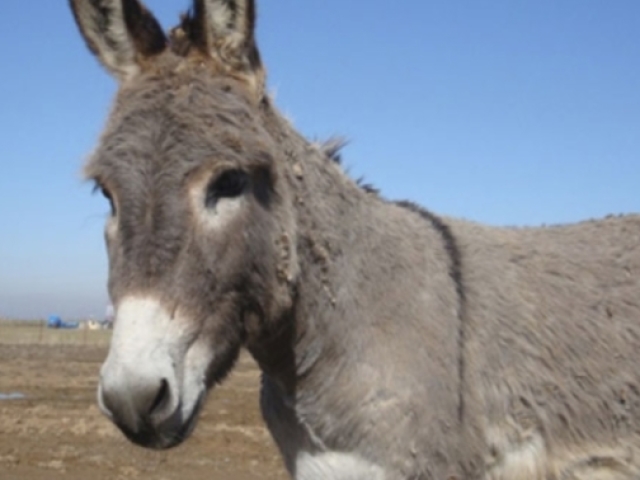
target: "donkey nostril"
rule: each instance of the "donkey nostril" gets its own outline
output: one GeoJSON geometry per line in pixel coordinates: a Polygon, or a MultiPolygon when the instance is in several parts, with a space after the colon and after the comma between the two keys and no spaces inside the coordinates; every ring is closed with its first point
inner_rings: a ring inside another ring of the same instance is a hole
{"type": "Polygon", "coordinates": [[[160,388],[149,410],[149,414],[153,414],[163,408],[169,400],[169,384],[166,379],[162,379],[161,383],[160,388]]]}

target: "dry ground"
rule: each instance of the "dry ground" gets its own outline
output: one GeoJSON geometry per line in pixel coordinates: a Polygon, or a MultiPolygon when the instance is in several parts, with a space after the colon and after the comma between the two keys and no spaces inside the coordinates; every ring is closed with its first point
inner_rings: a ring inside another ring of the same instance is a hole
{"type": "Polygon", "coordinates": [[[168,452],[153,452],[133,446],[99,413],[95,401],[96,382],[100,365],[105,356],[108,332],[52,332],[45,329],[32,330],[26,336],[0,322],[0,393],[20,392],[27,396],[22,400],[0,401],[0,480],[132,480],[143,479],[166,480],[223,480],[286,479],[280,459],[262,422],[257,403],[259,380],[258,370],[250,358],[243,356],[232,375],[223,386],[213,391],[194,434],[184,445],[168,452]]]}

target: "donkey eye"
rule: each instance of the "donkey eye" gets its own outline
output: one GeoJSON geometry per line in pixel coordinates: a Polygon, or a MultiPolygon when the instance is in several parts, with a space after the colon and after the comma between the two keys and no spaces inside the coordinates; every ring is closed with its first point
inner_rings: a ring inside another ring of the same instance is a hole
{"type": "Polygon", "coordinates": [[[211,183],[208,187],[206,195],[206,207],[214,207],[218,200],[225,198],[233,198],[242,194],[247,186],[248,180],[248,175],[241,170],[233,169],[224,172],[211,183]]]}
{"type": "Polygon", "coordinates": [[[113,200],[113,198],[110,192],[103,186],[99,184],[96,184],[94,188],[94,192],[98,191],[108,200],[110,207],[111,212],[110,212],[112,216],[115,216],[116,212],[115,204],[113,200]]]}

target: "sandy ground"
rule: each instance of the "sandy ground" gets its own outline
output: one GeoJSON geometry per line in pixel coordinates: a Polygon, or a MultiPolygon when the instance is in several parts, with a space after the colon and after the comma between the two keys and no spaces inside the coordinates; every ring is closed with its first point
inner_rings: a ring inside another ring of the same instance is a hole
{"type": "Polygon", "coordinates": [[[182,446],[166,452],[154,452],[132,446],[100,413],[95,404],[95,391],[99,367],[106,354],[105,345],[10,345],[0,341],[0,393],[20,392],[26,395],[25,399],[0,401],[0,480],[130,480],[143,479],[166,480],[220,480],[287,479],[281,461],[263,424],[258,408],[259,373],[251,358],[243,356],[231,377],[212,393],[194,435],[182,446]]]}

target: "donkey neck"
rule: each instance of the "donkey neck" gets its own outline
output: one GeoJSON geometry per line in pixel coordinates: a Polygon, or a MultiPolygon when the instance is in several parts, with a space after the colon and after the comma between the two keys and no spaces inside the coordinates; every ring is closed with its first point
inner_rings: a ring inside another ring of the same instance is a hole
{"type": "MultiPolygon", "coordinates": [[[[265,417],[283,451],[298,451],[290,443],[311,445],[310,450],[347,452],[365,448],[369,459],[382,458],[389,453],[385,442],[368,442],[363,448],[361,440],[369,437],[371,426],[376,424],[376,438],[405,438],[408,430],[414,431],[414,451],[454,451],[458,438],[445,429],[458,423],[462,409],[460,361],[460,297],[456,287],[451,251],[443,232],[447,230],[437,217],[387,201],[359,187],[319,148],[306,142],[294,130],[276,137],[286,154],[286,164],[282,169],[290,188],[294,220],[294,240],[298,266],[293,306],[288,317],[280,320],[278,332],[259,344],[248,345],[266,376],[263,387],[265,417]],[[278,430],[279,421],[288,425],[282,431],[278,430]],[[438,419],[433,418],[430,412],[438,412],[438,419]],[[431,408],[425,414],[424,405],[431,408]]],[[[442,461],[430,456],[414,468],[416,472],[442,461]]],[[[395,465],[393,469],[402,472],[405,465],[395,465]]]]}
{"type": "Polygon", "coordinates": [[[343,381],[365,370],[385,375],[385,363],[409,370],[414,360],[408,353],[432,345],[431,352],[451,344],[451,351],[455,351],[457,294],[450,275],[450,259],[440,232],[421,216],[362,188],[347,176],[339,165],[325,154],[322,148],[307,142],[283,120],[278,132],[287,156],[286,172],[291,188],[295,213],[296,245],[299,268],[294,305],[283,345],[267,350],[280,353],[277,359],[281,362],[286,351],[288,368],[267,356],[258,359],[265,372],[289,392],[298,395],[306,386],[315,391],[321,390],[330,377],[342,376],[343,381]],[[430,310],[439,321],[437,325],[417,316],[414,312],[430,310]],[[452,330],[438,327],[449,317],[452,330]],[[428,292],[441,292],[435,302],[428,292]],[[393,362],[384,353],[394,354],[393,362]],[[392,349],[384,347],[396,343],[392,349]]]}
{"type": "Polygon", "coordinates": [[[297,272],[292,290],[293,306],[286,318],[277,320],[277,327],[247,346],[263,370],[286,391],[293,392],[298,378],[308,372],[319,357],[334,342],[329,338],[324,338],[324,330],[334,319],[340,295],[355,290],[349,285],[344,271],[365,236],[361,226],[374,221],[368,218],[372,205],[382,201],[373,194],[365,192],[343,172],[339,164],[327,154],[323,146],[310,143],[291,127],[287,121],[274,111],[267,111],[267,124],[273,138],[278,141],[284,153],[280,170],[283,178],[288,184],[289,200],[292,206],[293,230],[290,234],[297,264],[294,268],[297,272]]]}

